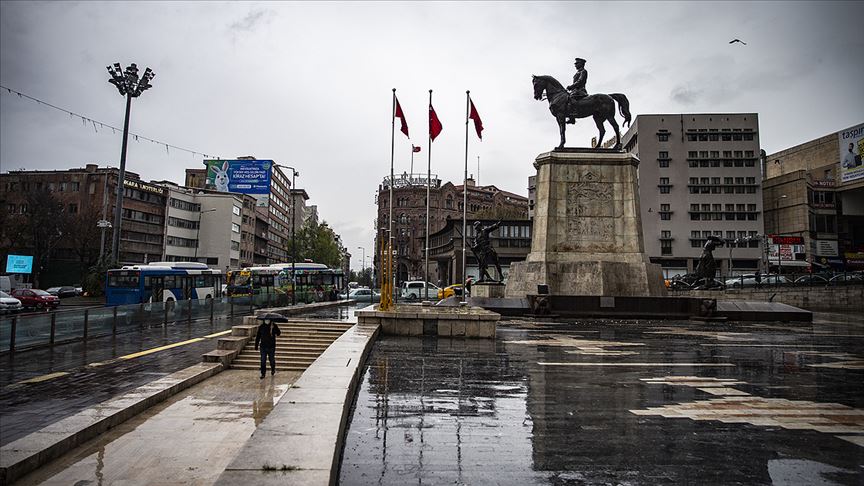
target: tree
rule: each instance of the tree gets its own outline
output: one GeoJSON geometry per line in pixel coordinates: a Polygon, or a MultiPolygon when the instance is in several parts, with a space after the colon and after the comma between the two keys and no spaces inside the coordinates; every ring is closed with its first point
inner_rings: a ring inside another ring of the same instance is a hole
{"type": "Polygon", "coordinates": [[[342,268],[343,252],[338,245],[336,235],[326,222],[318,223],[310,220],[306,222],[302,228],[298,231],[295,238],[296,242],[296,248],[298,261],[309,259],[317,263],[321,263],[333,268],[342,268]]]}
{"type": "Polygon", "coordinates": [[[66,235],[64,239],[78,257],[81,264],[82,271],[96,264],[98,259],[98,250],[100,243],[101,230],[97,227],[97,223],[100,219],[99,208],[96,204],[88,204],[80,209],[79,213],[68,215],[68,222],[66,235]]]}
{"type": "Polygon", "coordinates": [[[28,211],[21,231],[26,235],[28,246],[33,249],[34,264],[33,269],[34,287],[39,288],[41,274],[49,263],[50,255],[57,243],[63,238],[67,228],[68,216],[63,210],[63,205],[49,190],[35,190],[27,194],[26,201],[28,211]]]}

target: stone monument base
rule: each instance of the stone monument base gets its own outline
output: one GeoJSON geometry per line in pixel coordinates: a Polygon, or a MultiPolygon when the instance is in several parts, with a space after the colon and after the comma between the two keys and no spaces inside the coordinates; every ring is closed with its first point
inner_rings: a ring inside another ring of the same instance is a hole
{"type": "Polygon", "coordinates": [[[519,298],[538,293],[538,284],[548,284],[550,294],[555,295],[645,296],[656,296],[667,295],[660,265],[642,262],[592,261],[568,262],[526,262],[511,263],[506,292],[507,297],[519,298]]]}
{"type": "Polygon", "coordinates": [[[471,297],[496,298],[503,298],[505,295],[505,287],[503,283],[495,282],[485,282],[481,283],[474,283],[471,287],[471,297]]]}
{"type": "Polygon", "coordinates": [[[511,264],[505,293],[507,298],[521,298],[538,293],[538,284],[547,284],[551,295],[644,297],[667,295],[660,266],[652,263],[644,251],[637,171],[639,160],[632,154],[623,152],[585,149],[565,149],[539,154],[534,164],[537,169],[535,214],[532,231],[532,247],[524,262],[511,264]]]}

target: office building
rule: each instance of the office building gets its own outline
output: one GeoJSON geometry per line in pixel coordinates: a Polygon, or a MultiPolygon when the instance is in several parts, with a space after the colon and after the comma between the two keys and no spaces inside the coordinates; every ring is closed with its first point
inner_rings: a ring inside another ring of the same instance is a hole
{"type": "Polygon", "coordinates": [[[754,113],[720,113],[716,114],[660,114],[638,115],[622,140],[624,148],[640,158],[639,175],[640,207],[645,250],[652,262],[660,264],[667,276],[695,271],[708,236],[719,237],[727,242],[726,246],[713,252],[722,274],[752,273],[763,267],[762,244],[763,226],[758,115],[754,113]]]}

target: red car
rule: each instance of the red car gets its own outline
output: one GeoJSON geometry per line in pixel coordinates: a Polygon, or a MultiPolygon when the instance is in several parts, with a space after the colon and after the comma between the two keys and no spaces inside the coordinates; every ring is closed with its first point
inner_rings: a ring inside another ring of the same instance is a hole
{"type": "Polygon", "coordinates": [[[60,303],[60,299],[43,290],[37,289],[17,289],[12,292],[12,296],[20,300],[23,307],[27,308],[46,309],[56,309],[60,303]]]}

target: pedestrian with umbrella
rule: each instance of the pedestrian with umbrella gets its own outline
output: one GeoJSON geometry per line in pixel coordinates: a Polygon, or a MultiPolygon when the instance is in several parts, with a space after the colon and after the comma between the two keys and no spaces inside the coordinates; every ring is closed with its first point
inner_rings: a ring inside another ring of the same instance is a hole
{"type": "Polygon", "coordinates": [[[255,346],[255,350],[258,350],[260,345],[260,355],[261,359],[260,363],[261,379],[265,378],[266,372],[266,363],[268,356],[271,370],[271,375],[275,375],[275,361],[276,337],[282,334],[276,322],[289,322],[286,318],[277,313],[268,312],[257,316],[257,319],[262,321],[256,333],[255,346]]]}

